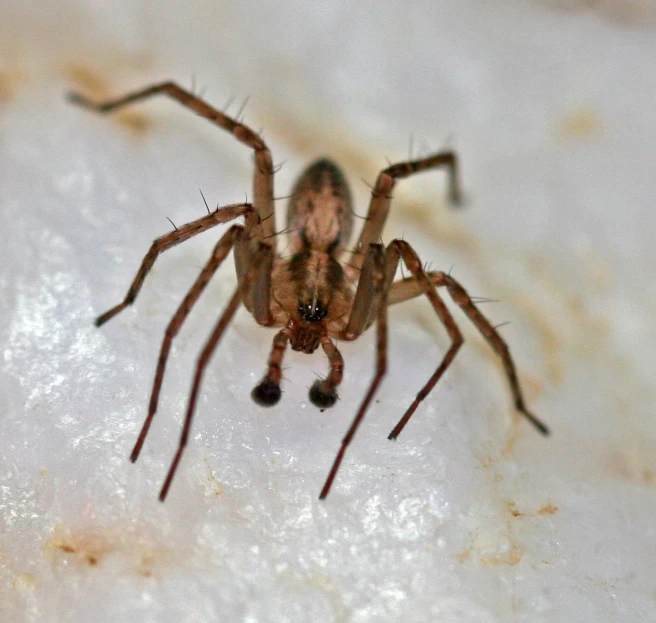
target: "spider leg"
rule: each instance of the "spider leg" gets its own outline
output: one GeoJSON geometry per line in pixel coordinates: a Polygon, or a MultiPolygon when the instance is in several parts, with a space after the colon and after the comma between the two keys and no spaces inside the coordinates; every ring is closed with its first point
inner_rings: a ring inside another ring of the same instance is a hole
{"type": "MultiPolygon", "coordinates": [[[[260,326],[270,326],[274,321],[271,312],[271,286],[274,256],[274,251],[266,255],[261,264],[252,282],[246,284],[243,296],[243,303],[260,326]]],[[[239,253],[248,260],[249,265],[257,251],[253,248],[250,241],[246,240],[246,234],[243,235],[236,247],[236,261],[239,253]]],[[[237,275],[240,282],[244,280],[244,274],[237,265],[237,275]]]]}
{"type": "Polygon", "coordinates": [[[356,339],[374,322],[377,317],[376,313],[387,290],[386,283],[391,281],[385,267],[384,260],[385,254],[381,244],[371,244],[367,251],[367,257],[359,277],[348,322],[339,338],[346,341],[352,341],[356,339]]]}
{"type": "Polygon", "coordinates": [[[166,329],[160,352],[150,399],[148,414],[142,426],[139,436],[130,456],[132,463],[137,460],[157,409],[159,396],[171,345],[191,310],[196,303],[212,277],[221,265],[233,247],[245,233],[241,225],[234,225],[224,233],[216,245],[209,259],[191,287],[170,321],[166,329]]]}
{"type": "Polygon", "coordinates": [[[154,240],[141,265],[123,301],[95,319],[96,326],[100,326],[134,302],[142,286],[145,279],[155,262],[159,254],[217,225],[233,220],[239,216],[253,214],[257,215],[251,204],[244,203],[226,206],[198,219],[179,227],[173,231],[154,240]]]}
{"type": "Polygon", "coordinates": [[[270,150],[260,136],[249,127],[223,113],[206,103],[199,97],[172,82],[163,82],[116,99],[100,102],[94,102],[77,93],[70,93],[68,97],[71,102],[100,113],[108,113],[129,104],[160,94],[164,94],[232,134],[236,139],[254,150],[255,158],[255,167],[253,183],[253,201],[261,220],[261,228],[256,226],[260,224],[254,214],[247,220],[246,229],[249,234],[254,229],[254,235],[261,241],[274,235],[275,225],[273,216],[274,210],[273,198],[274,194],[273,183],[274,170],[270,150]]]}
{"type": "Polygon", "coordinates": [[[427,296],[440,320],[445,327],[451,340],[451,345],[433,374],[429,380],[419,392],[401,419],[389,435],[388,439],[396,439],[419,405],[431,391],[454,359],[463,342],[463,337],[454,319],[438,293],[435,285],[424,270],[417,254],[407,242],[398,239],[391,242],[387,249],[388,255],[388,278],[396,272],[396,267],[401,258],[412,275],[421,292],[427,296]]]}
{"type": "Polygon", "coordinates": [[[247,289],[257,278],[258,272],[270,261],[267,257],[273,254],[273,248],[265,243],[261,243],[246,271],[243,279],[237,287],[215,326],[198,359],[194,376],[186,414],[177,450],[164,483],[160,492],[159,499],[164,502],[184,450],[187,444],[202,379],[206,368],[222,336],[237,310],[247,289]]]}
{"type": "Polygon", "coordinates": [[[359,319],[357,323],[358,334],[354,333],[356,326],[351,326],[351,318],[348,324],[348,328],[343,332],[350,336],[344,339],[356,339],[366,328],[367,317],[355,310],[358,299],[368,299],[369,308],[377,320],[376,365],[375,375],[352,423],[343,439],[328,476],[322,489],[319,498],[326,498],[342,461],[346,449],[352,440],[386,372],[387,366],[387,310],[385,284],[385,252],[382,245],[371,244],[367,252],[367,260],[356,293],[353,311],[350,318],[355,316],[359,319]]]}
{"type": "MultiPolygon", "coordinates": [[[[440,271],[426,273],[428,277],[436,287],[447,287],[452,299],[463,311],[495,352],[501,359],[512,393],[516,409],[525,417],[544,435],[549,435],[549,428],[529,411],[526,407],[513,360],[508,347],[506,343],[495,328],[479,310],[474,304],[471,298],[464,288],[454,279],[449,275],[440,271]]],[[[391,287],[388,297],[388,304],[391,305],[405,301],[420,295],[423,291],[415,277],[396,281],[391,287]]],[[[400,429],[395,433],[398,435],[400,429]]]]}
{"type": "Polygon", "coordinates": [[[362,231],[355,251],[347,269],[350,278],[357,278],[359,270],[363,264],[368,246],[380,240],[383,228],[389,212],[392,198],[391,194],[397,179],[405,178],[426,170],[446,166],[448,175],[448,196],[451,203],[459,204],[461,200],[457,153],[450,151],[442,152],[417,160],[411,160],[391,165],[380,172],[374,185],[365,224],[362,231]]]}

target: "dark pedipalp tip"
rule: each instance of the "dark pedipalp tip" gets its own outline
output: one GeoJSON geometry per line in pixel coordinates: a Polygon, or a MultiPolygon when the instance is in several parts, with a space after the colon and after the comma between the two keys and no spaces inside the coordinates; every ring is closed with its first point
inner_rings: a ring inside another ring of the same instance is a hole
{"type": "Polygon", "coordinates": [[[260,406],[266,407],[275,405],[281,399],[281,392],[280,385],[265,377],[252,391],[251,394],[252,399],[260,406]]]}
{"type": "Polygon", "coordinates": [[[310,389],[309,394],[309,398],[311,402],[322,410],[333,406],[337,402],[338,396],[337,391],[327,392],[322,391],[321,388],[322,381],[317,379],[310,389]]]}

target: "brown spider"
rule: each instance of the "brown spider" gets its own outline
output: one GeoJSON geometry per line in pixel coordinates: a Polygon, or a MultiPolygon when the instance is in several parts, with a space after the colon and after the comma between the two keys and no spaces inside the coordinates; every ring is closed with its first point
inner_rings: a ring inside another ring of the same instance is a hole
{"type": "Polygon", "coordinates": [[[69,100],[103,114],[157,94],[165,94],[229,132],[242,143],[253,149],[255,157],[253,204],[244,203],[222,207],[153,241],[123,302],[96,318],[96,325],[102,325],[134,301],[158,254],[212,227],[244,216],[244,225],[232,225],[218,241],[211,256],[167,326],[158,361],[148,414],[130,458],[136,462],[155,414],[170,347],[191,309],[233,247],[238,285],[213,330],[198,359],[178,449],[158,498],[164,502],[188,438],[203,374],[223,334],[242,302],[260,326],[282,327],[275,336],[266,374],[252,392],[253,401],[262,406],[272,406],[280,400],[281,365],[288,343],[293,350],[311,354],[321,345],[330,363],[329,376],[314,383],[309,392],[309,399],[322,410],[335,404],[343,373],[343,359],[333,340],[355,340],[376,321],[377,332],[376,373],[340,447],[319,497],[326,498],[344,455],[387,369],[387,306],[425,294],[448,333],[452,343],[436,369],[388,437],[395,439],[450,365],[463,342],[462,335],[436,288],[443,286],[501,358],[517,408],[542,434],[548,434],[547,427],[526,409],[515,369],[507,345],[456,279],[440,271],[425,271],[415,251],[405,240],[395,239],[385,247],[379,242],[391,203],[391,192],[397,180],[431,168],[447,167],[450,202],[459,203],[460,195],[456,154],[450,151],[396,164],[381,171],[374,186],[365,224],[349,263],[339,263],[352,229],[352,208],[350,191],[343,173],[330,159],[319,159],[305,170],[295,184],[289,205],[287,223],[290,234],[291,257],[285,259],[275,253],[273,166],[270,152],[262,138],[247,126],[217,110],[193,94],[168,81],[108,102],[95,103],[80,95],[70,93],[69,100]],[[412,276],[393,281],[401,259],[412,276]]]}

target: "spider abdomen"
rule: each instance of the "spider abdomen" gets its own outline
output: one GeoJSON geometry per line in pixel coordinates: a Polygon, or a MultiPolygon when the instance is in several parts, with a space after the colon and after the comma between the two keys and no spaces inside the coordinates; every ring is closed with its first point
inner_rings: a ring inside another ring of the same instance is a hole
{"type": "Polygon", "coordinates": [[[346,179],[341,170],[335,163],[327,159],[320,159],[311,164],[299,177],[294,187],[288,210],[287,224],[290,231],[290,240],[292,253],[310,249],[326,253],[337,258],[350,236],[352,225],[352,214],[351,195],[346,179]]]}

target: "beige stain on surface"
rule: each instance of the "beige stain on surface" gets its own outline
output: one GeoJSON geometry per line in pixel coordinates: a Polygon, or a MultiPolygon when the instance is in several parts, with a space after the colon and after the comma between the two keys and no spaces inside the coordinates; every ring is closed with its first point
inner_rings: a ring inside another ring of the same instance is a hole
{"type": "Polygon", "coordinates": [[[28,79],[27,72],[21,69],[16,68],[12,69],[0,69],[0,105],[11,102],[16,96],[21,87],[25,85],[28,79]]]}
{"type": "Polygon", "coordinates": [[[517,540],[513,524],[514,520],[528,518],[537,518],[557,514],[560,509],[549,499],[536,510],[522,510],[518,508],[516,502],[512,500],[506,500],[503,504],[506,528],[497,535],[481,534],[472,537],[472,544],[462,550],[456,555],[456,559],[459,563],[463,564],[475,556],[480,563],[486,566],[506,565],[511,566],[517,565],[522,559],[526,552],[525,546],[517,540]]]}
{"type": "Polygon", "coordinates": [[[542,505],[535,511],[519,510],[515,502],[510,499],[505,502],[508,513],[513,517],[535,517],[556,514],[560,510],[550,499],[542,505]]]}
{"type": "Polygon", "coordinates": [[[480,554],[480,560],[484,565],[489,566],[506,565],[513,566],[519,564],[525,553],[525,548],[517,542],[513,540],[510,543],[507,549],[493,553],[480,554]]]}
{"type": "Polygon", "coordinates": [[[492,549],[482,548],[475,544],[465,548],[456,554],[456,560],[463,565],[475,556],[479,562],[485,566],[498,566],[502,565],[513,566],[517,565],[522,559],[526,550],[520,543],[513,539],[511,539],[506,542],[492,549]]]}
{"type": "Polygon", "coordinates": [[[223,484],[218,479],[216,476],[216,472],[211,468],[207,457],[204,460],[207,470],[207,478],[205,482],[205,497],[218,497],[222,495],[225,489],[223,484]]]}
{"type": "Polygon", "coordinates": [[[12,584],[13,588],[20,591],[30,591],[34,590],[37,586],[37,581],[35,576],[31,573],[25,572],[15,577],[12,584]]]}
{"type": "Polygon", "coordinates": [[[110,527],[66,528],[60,525],[54,529],[52,536],[44,541],[43,550],[55,566],[61,566],[63,562],[66,567],[79,569],[100,567],[110,559],[122,559],[128,568],[141,577],[150,577],[159,575],[163,570],[173,565],[176,558],[174,551],[169,547],[157,542],[153,536],[140,531],[132,525],[124,526],[115,525],[110,527]]]}
{"type": "Polygon", "coordinates": [[[601,458],[601,463],[605,473],[616,479],[627,481],[650,487],[656,485],[656,466],[653,459],[653,452],[643,443],[628,447],[608,450],[601,458]]]}
{"type": "Polygon", "coordinates": [[[574,141],[587,140],[599,135],[601,132],[601,123],[597,111],[590,106],[578,106],[570,109],[564,115],[556,124],[556,137],[566,141],[574,141]]]}
{"type": "Polygon", "coordinates": [[[539,515],[552,515],[556,513],[560,510],[557,506],[550,502],[548,502],[541,506],[537,511],[539,515]]]}
{"type": "Polygon", "coordinates": [[[561,11],[568,11],[574,14],[584,11],[592,12],[613,23],[627,27],[632,27],[653,24],[656,16],[653,3],[648,0],[538,0],[539,3],[561,11]]]}
{"type": "Polygon", "coordinates": [[[37,585],[37,581],[35,576],[29,572],[17,569],[17,564],[4,550],[0,548],[0,613],[2,613],[2,603],[6,593],[4,589],[10,587],[17,591],[32,591],[37,585]]]}

